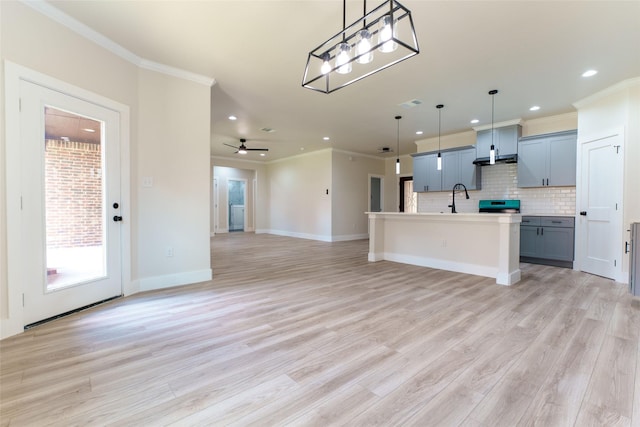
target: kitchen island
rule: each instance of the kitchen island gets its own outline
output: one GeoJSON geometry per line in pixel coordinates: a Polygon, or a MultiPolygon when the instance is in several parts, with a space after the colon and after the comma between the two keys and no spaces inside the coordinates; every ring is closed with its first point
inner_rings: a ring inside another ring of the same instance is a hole
{"type": "Polygon", "coordinates": [[[497,284],[510,285],[519,281],[521,277],[519,262],[521,214],[465,213],[415,213],[367,212],[369,219],[369,247],[368,260],[372,262],[385,260],[495,278],[497,284]]]}

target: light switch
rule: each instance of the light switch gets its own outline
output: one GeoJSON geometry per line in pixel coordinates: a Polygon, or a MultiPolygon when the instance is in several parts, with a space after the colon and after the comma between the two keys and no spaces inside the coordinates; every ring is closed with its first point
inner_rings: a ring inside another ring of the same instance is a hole
{"type": "Polygon", "coordinates": [[[148,176],[142,178],[142,186],[145,187],[153,187],[153,177],[148,177],[148,176]]]}

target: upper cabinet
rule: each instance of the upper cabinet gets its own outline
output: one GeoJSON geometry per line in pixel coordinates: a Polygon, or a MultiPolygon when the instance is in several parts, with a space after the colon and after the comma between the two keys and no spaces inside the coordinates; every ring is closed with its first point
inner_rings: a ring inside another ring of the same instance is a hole
{"type": "Polygon", "coordinates": [[[437,171],[437,153],[430,153],[422,154],[413,155],[413,188],[415,192],[440,191],[442,190],[442,186],[441,171],[437,171]]]}
{"type": "Polygon", "coordinates": [[[413,187],[415,192],[442,191],[448,191],[452,189],[455,184],[460,183],[464,184],[468,190],[480,189],[480,168],[473,164],[476,155],[476,151],[474,147],[441,151],[442,161],[442,171],[437,171],[437,152],[425,153],[420,153],[413,155],[413,187]]]}
{"type": "Polygon", "coordinates": [[[496,158],[498,161],[503,160],[510,160],[518,154],[518,141],[521,135],[522,127],[518,124],[498,128],[481,130],[477,132],[476,147],[476,156],[480,164],[488,163],[492,142],[496,150],[496,158]],[[484,158],[484,163],[480,160],[484,158]]]}
{"type": "Polygon", "coordinates": [[[446,191],[451,190],[455,184],[460,183],[464,184],[468,190],[475,190],[481,188],[480,177],[480,173],[481,169],[473,164],[476,155],[476,151],[473,147],[468,149],[452,151],[442,153],[443,166],[442,171],[442,189],[446,191]]]}
{"type": "Polygon", "coordinates": [[[576,186],[576,166],[577,130],[562,132],[520,138],[518,153],[518,165],[517,169],[518,179],[518,187],[568,186],[576,186]]]}

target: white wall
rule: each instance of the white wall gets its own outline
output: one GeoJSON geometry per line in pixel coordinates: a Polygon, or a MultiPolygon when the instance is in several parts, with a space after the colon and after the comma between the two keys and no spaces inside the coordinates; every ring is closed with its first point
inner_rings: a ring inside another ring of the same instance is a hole
{"type": "Polygon", "coordinates": [[[209,229],[209,187],[210,87],[146,70],[139,70],[139,113],[138,158],[139,177],[134,184],[138,186],[139,213],[138,218],[139,270],[140,286],[143,290],[207,280],[211,279],[209,229]],[[152,177],[153,187],[141,187],[143,177],[152,177]],[[167,248],[173,248],[173,257],[166,256],[167,248]]]}
{"type": "Polygon", "coordinates": [[[275,234],[326,241],[331,241],[332,234],[331,195],[326,193],[332,189],[332,161],[331,148],[306,154],[300,155],[269,163],[267,167],[270,193],[270,224],[268,232],[275,234]]]}
{"type": "MultiPolygon", "coordinates": [[[[34,70],[128,106],[130,110],[130,184],[127,190],[130,194],[130,202],[131,253],[128,260],[131,270],[125,290],[183,283],[187,280],[197,281],[210,272],[209,245],[209,131],[210,87],[143,70],[19,2],[1,1],[0,6],[0,58],[34,70]],[[169,263],[153,244],[175,246],[175,256],[169,263]],[[154,187],[141,192],[141,176],[154,176],[154,187]]],[[[7,283],[7,245],[5,215],[6,195],[3,184],[0,192],[2,211],[0,226],[0,317],[5,324],[9,306],[18,302],[7,299],[10,289],[21,289],[22,283],[7,283]]],[[[4,158],[5,146],[19,141],[6,141],[5,134],[0,132],[0,158],[4,158]]],[[[0,181],[4,184],[5,164],[3,160],[0,165],[0,181]]],[[[4,107],[4,86],[0,103],[4,107]]],[[[4,121],[6,111],[1,112],[4,121]]]]}
{"type": "MultiPolygon", "coordinates": [[[[350,240],[368,237],[368,218],[365,214],[369,209],[369,175],[377,175],[383,177],[385,172],[383,159],[336,150],[332,150],[332,198],[332,240],[350,240]]],[[[386,186],[386,177],[383,182],[386,186]]]]}

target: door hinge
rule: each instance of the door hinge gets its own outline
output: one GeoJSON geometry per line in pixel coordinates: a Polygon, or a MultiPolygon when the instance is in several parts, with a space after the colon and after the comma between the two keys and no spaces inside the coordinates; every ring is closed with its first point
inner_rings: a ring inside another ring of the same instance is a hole
{"type": "Polygon", "coordinates": [[[613,147],[617,148],[616,149],[616,154],[619,154],[620,145],[614,145],[613,147]]]}
{"type": "Polygon", "coordinates": [[[617,266],[617,260],[614,260],[614,267],[617,266]]]}
{"type": "Polygon", "coordinates": [[[23,198],[24,197],[20,196],[20,210],[23,210],[23,198]]]}
{"type": "Polygon", "coordinates": [[[21,99],[20,97],[19,99],[19,112],[20,112],[22,111],[21,106],[22,106],[21,99]]]}
{"type": "Polygon", "coordinates": [[[24,308],[25,306],[25,295],[23,292],[22,297],[22,304],[24,308]]]}
{"type": "Polygon", "coordinates": [[[618,209],[618,205],[616,202],[615,207],[616,212],[618,209]]]}

